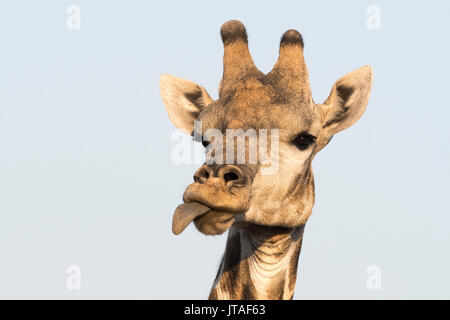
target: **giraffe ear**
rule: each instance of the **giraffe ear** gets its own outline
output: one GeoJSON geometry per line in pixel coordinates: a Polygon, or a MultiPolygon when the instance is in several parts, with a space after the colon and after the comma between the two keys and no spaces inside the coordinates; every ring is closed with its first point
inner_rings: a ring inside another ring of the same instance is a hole
{"type": "Polygon", "coordinates": [[[325,146],[331,139],[333,135],[353,125],[356,121],[360,119],[366,109],[373,81],[373,74],[371,66],[365,66],[347,74],[341,78],[334,84],[331,92],[326,101],[322,104],[317,105],[318,111],[322,124],[322,130],[317,143],[319,150],[325,146]]]}
{"type": "Polygon", "coordinates": [[[206,108],[213,100],[202,86],[196,84],[190,81],[167,74],[163,74],[160,78],[160,90],[162,99],[169,117],[173,124],[180,130],[190,135],[193,131],[194,127],[194,122],[202,110],[206,108]]]}

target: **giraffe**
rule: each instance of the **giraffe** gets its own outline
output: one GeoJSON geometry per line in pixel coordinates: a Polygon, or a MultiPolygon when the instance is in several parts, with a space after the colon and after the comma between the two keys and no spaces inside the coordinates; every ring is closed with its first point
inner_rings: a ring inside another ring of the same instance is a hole
{"type": "MultiPolygon", "coordinates": [[[[202,142],[210,156],[224,157],[226,144],[236,146],[235,141],[208,138],[204,135],[209,128],[225,132],[230,129],[255,130],[267,129],[270,134],[278,129],[278,170],[272,174],[261,174],[263,168],[267,165],[259,160],[255,163],[206,162],[194,173],[194,182],[187,187],[183,196],[183,203],[176,208],[173,217],[172,231],[178,235],[193,221],[199,231],[210,236],[228,232],[224,254],[208,299],[293,299],[298,263],[305,225],[312,211],[315,199],[313,174],[311,163],[316,154],[327,145],[334,135],[354,124],[363,114],[367,106],[373,79],[372,67],[364,66],[347,74],[334,83],[328,98],[322,103],[315,103],[312,98],[308,73],[303,54],[303,38],[299,32],[291,29],[285,32],[281,38],[278,59],[271,71],[265,74],[257,69],[249,53],[246,29],[240,21],[232,20],[223,24],[220,31],[224,47],[223,66],[223,75],[219,85],[219,98],[214,101],[203,87],[190,81],[166,74],[161,75],[160,82],[161,96],[170,119],[177,128],[188,134],[194,135],[196,121],[201,122],[202,142]]],[[[248,156],[248,139],[243,148],[237,145],[237,152],[243,152],[248,156]]],[[[275,160],[271,155],[269,161],[275,160]]]]}

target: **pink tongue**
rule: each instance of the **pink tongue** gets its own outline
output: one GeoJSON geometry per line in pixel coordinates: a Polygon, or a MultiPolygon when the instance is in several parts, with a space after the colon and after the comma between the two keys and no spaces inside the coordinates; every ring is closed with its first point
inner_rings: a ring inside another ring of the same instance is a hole
{"type": "Polygon", "coordinates": [[[173,233],[177,235],[181,233],[196,217],[206,213],[212,209],[202,204],[195,202],[185,203],[178,206],[175,211],[173,216],[172,225],[172,229],[173,233]]]}

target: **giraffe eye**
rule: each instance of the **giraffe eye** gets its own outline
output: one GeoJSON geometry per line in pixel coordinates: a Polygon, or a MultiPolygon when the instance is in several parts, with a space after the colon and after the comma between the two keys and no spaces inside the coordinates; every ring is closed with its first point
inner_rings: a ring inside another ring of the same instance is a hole
{"type": "Polygon", "coordinates": [[[316,138],[314,136],[304,133],[300,134],[293,140],[294,145],[299,149],[302,150],[306,150],[309,146],[313,144],[316,138]]]}

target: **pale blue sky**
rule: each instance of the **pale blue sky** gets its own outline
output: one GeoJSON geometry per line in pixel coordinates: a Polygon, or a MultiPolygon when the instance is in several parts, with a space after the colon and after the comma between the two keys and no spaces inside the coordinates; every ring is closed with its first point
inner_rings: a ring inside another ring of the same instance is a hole
{"type": "Polygon", "coordinates": [[[207,298],[225,243],[225,236],[206,237],[190,226],[180,237],[171,234],[171,216],[198,165],[173,165],[170,158],[173,128],[164,110],[159,94],[158,82],[160,73],[170,73],[202,84],[215,99],[222,68],[222,45],[219,35],[220,25],[230,19],[240,19],[247,27],[250,48],[256,65],[267,73],[276,61],[279,40],[285,29],[296,28],[303,34],[314,99],[319,102],[326,98],[334,81],[348,72],[369,63],[374,68],[374,85],[367,112],[355,126],[338,135],[315,159],[316,204],[305,231],[295,298],[450,298],[450,256],[450,207],[447,196],[450,176],[448,78],[449,71],[450,5],[449,1],[271,1],[81,1],[10,1],[0,3],[0,275],[0,298],[207,298]],[[82,274],[80,291],[66,289],[66,267],[79,264],[82,274]],[[66,9],[71,3],[81,7],[81,31],[68,31],[66,9]],[[366,267],[377,264],[381,270],[381,290],[369,290],[366,286],[366,267]],[[369,30],[366,26],[368,5],[377,5],[381,10],[381,30],[369,30]]]}

